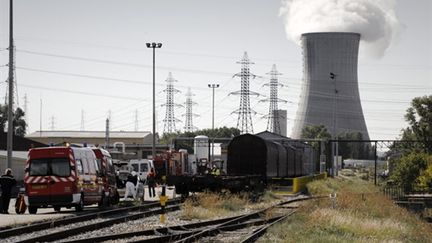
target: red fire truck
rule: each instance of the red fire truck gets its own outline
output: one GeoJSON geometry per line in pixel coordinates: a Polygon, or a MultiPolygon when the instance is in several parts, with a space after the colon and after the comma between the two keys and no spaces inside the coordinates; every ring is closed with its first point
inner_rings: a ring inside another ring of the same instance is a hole
{"type": "Polygon", "coordinates": [[[25,185],[25,196],[24,198],[30,214],[35,214],[40,207],[52,206],[55,211],[60,211],[61,207],[75,207],[76,211],[82,211],[84,206],[97,203],[103,204],[105,193],[104,185],[101,170],[96,157],[92,149],[88,148],[58,147],[47,147],[45,148],[36,148],[29,151],[28,159],[26,164],[24,181],[25,185]]]}

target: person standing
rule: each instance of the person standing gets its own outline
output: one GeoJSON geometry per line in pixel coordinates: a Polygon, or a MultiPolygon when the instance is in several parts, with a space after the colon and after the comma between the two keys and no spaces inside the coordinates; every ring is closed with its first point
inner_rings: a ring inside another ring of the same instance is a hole
{"type": "Polygon", "coordinates": [[[136,197],[136,187],[138,180],[137,173],[134,171],[132,171],[132,173],[128,175],[126,183],[126,185],[124,199],[125,200],[131,195],[132,195],[135,201],[136,197]]]}
{"type": "Polygon", "coordinates": [[[155,178],[155,172],[153,166],[150,170],[150,171],[147,176],[147,180],[149,191],[149,197],[154,197],[156,196],[155,191],[155,183],[156,185],[155,178]]]}
{"type": "Polygon", "coordinates": [[[12,188],[16,185],[16,181],[12,175],[12,171],[9,167],[5,170],[5,174],[0,177],[0,184],[2,193],[1,196],[2,204],[1,213],[6,214],[8,214],[8,210],[11,197],[12,188]]]}

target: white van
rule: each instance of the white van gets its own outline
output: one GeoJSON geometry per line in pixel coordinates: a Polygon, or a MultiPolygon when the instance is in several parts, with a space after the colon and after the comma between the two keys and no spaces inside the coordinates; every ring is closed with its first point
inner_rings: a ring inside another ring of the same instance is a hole
{"type": "Polygon", "coordinates": [[[151,168],[154,168],[154,165],[152,160],[144,159],[133,159],[129,161],[128,166],[129,167],[131,171],[136,171],[139,177],[142,181],[146,180],[147,176],[147,175],[150,171],[151,168]]]}

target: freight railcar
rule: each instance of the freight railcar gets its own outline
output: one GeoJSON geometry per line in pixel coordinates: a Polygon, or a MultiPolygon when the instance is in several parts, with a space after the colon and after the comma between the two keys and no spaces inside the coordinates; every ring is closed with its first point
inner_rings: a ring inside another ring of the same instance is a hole
{"type": "Polygon", "coordinates": [[[190,191],[217,190],[224,188],[232,191],[251,190],[262,187],[273,179],[280,178],[291,178],[306,175],[313,172],[314,149],[308,144],[286,138],[271,139],[263,137],[259,135],[243,134],[232,139],[228,145],[227,164],[227,172],[216,176],[209,174],[191,174],[187,173],[180,176],[174,176],[168,175],[169,184],[174,184],[178,193],[184,194],[190,191]]]}
{"type": "Polygon", "coordinates": [[[307,173],[303,167],[306,157],[303,149],[300,149],[283,141],[274,141],[262,138],[262,137],[250,134],[244,134],[233,138],[228,146],[227,171],[228,175],[258,175],[262,176],[264,180],[276,177],[282,178],[300,176],[307,173]]]}

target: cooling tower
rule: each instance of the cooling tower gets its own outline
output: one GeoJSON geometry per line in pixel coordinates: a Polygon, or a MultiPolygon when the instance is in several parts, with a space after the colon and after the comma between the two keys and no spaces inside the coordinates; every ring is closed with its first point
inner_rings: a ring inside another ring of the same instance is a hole
{"type": "Polygon", "coordinates": [[[304,76],[301,96],[292,135],[293,138],[300,138],[303,127],[307,125],[325,125],[331,134],[340,134],[344,132],[361,132],[364,139],[369,139],[368,131],[366,126],[359,95],[357,73],[358,54],[360,34],[355,33],[325,32],[323,33],[308,33],[302,34],[301,41],[303,52],[303,60],[304,76]]]}

